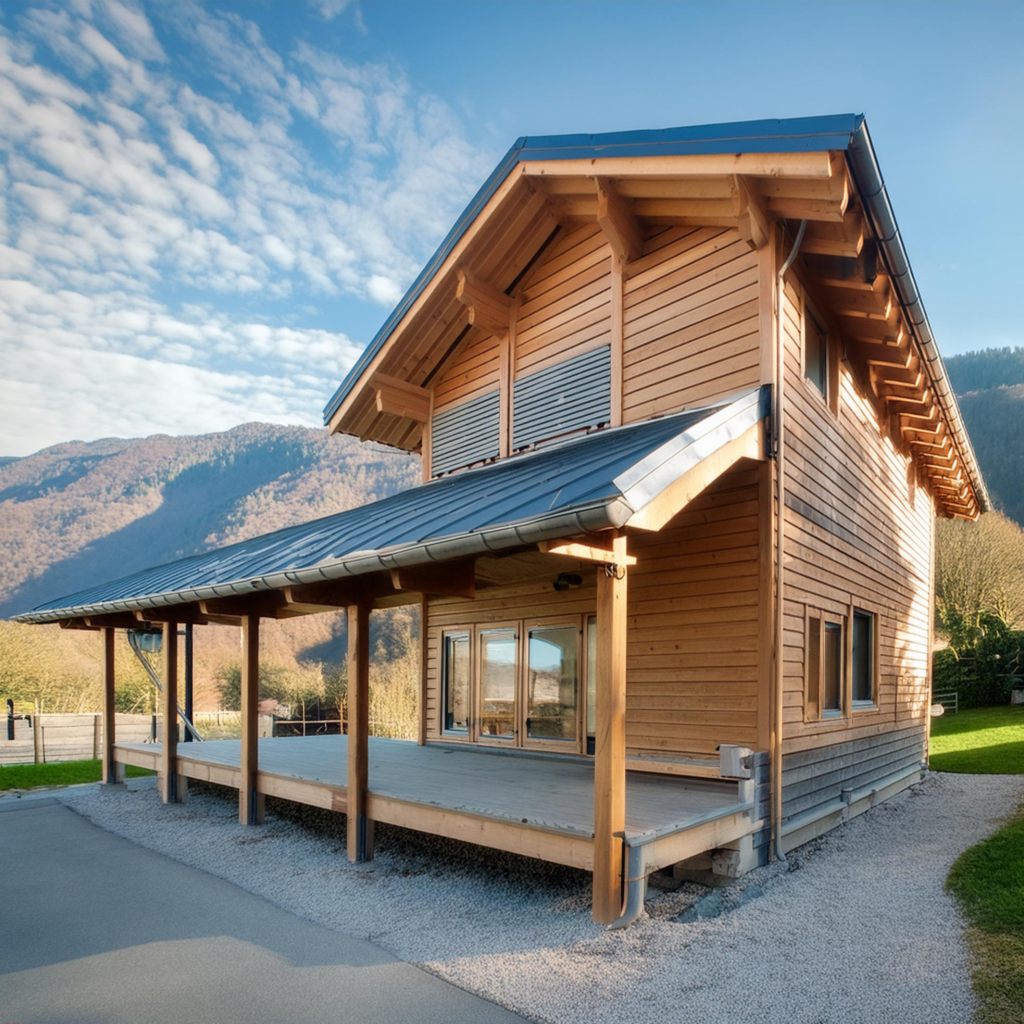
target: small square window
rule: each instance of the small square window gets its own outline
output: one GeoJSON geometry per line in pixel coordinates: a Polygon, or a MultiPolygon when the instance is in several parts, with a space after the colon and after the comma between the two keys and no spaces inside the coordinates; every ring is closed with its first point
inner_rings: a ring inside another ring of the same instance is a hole
{"type": "Polygon", "coordinates": [[[804,345],[804,373],[806,378],[821,394],[828,401],[829,399],[829,351],[827,335],[821,326],[809,310],[805,310],[804,345]]]}

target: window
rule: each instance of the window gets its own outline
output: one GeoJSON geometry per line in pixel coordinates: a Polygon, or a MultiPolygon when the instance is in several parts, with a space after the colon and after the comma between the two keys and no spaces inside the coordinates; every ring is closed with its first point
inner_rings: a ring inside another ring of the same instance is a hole
{"type": "Polygon", "coordinates": [[[445,633],[443,650],[444,708],[444,732],[449,733],[468,733],[470,718],[471,675],[470,640],[470,632],[445,633]]]}
{"type": "Polygon", "coordinates": [[[875,615],[855,608],[852,619],[852,700],[855,705],[873,704],[875,688],[874,682],[875,670],[875,615]]]}
{"type": "Polygon", "coordinates": [[[842,713],[843,687],[843,626],[841,622],[826,621],[824,627],[822,667],[822,716],[842,713]]]}
{"type": "Polygon", "coordinates": [[[526,703],[526,740],[575,741],[577,737],[578,625],[531,628],[528,635],[526,703]]]}
{"type": "Polygon", "coordinates": [[[805,309],[804,342],[804,373],[807,380],[819,391],[826,402],[830,402],[829,389],[829,356],[827,335],[810,310],[805,309]]]}
{"type": "Polygon", "coordinates": [[[515,704],[517,649],[517,636],[514,629],[483,630],[479,634],[480,660],[480,693],[479,734],[481,739],[492,738],[510,740],[514,738],[515,726],[515,704]]]}

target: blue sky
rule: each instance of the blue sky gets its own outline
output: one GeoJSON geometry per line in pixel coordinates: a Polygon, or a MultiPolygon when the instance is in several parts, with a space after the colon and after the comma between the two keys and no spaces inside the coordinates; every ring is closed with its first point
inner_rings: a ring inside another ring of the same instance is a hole
{"type": "Polygon", "coordinates": [[[637,128],[853,111],[866,113],[908,248],[944,353],[1024,342],[1012,295],[1019,293],[1017,195],[1024,155],[1024,6],[1017,4],[687,4],[284,2],[132,4],[125,0],[81,0],[36,4],[0,3],[0,455],[25,454],[64,440],[219,430],[250,420],[318,425],[323,404],[498,158],[518,135],[637,128]]]}

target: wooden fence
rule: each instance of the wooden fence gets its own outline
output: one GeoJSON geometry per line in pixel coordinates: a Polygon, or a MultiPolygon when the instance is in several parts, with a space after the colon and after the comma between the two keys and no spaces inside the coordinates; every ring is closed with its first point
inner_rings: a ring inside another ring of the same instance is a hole
{"type": "MultiPolygon", "coordinates": [[[[0,726],[0,765],[68,761],[100,758],[102,751],[102,715],[98,714],[43,714],[14,720],[14,739],[7,739],[7,721],[5,716],[0,726]]],[[[117,714],[116,719],[116,734],[118,739],[128,742],[144,742],[151,738],[152,716],[143,714],[117,714]]]]}

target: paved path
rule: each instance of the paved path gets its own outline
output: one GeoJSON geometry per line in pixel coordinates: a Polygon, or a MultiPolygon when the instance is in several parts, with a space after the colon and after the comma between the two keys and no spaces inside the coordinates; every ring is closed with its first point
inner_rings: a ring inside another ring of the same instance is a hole
{"type": "Polygon", "coordinates": [[[26,1024],[269,1024],[339,1022],[365,1024],[437,1021],[453,1024],[513,1024],[522,1018],[390,956],[377,947],[297,917],[232,884],[103,831],[56,801],[36,799],[0,810],[0,1021],[26,1024]]]}

